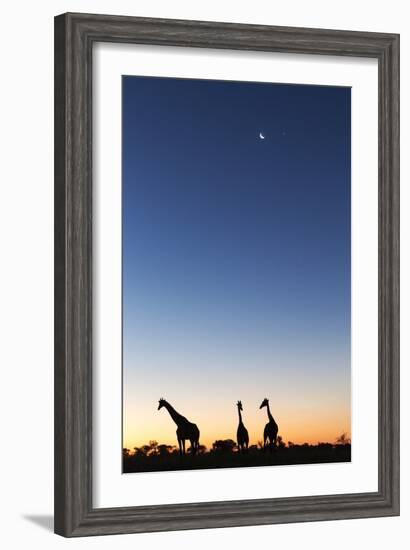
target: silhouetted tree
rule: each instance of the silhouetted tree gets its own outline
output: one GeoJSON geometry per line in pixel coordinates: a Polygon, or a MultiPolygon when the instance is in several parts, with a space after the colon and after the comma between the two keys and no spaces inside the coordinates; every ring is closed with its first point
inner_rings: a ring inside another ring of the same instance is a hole
{"type": "Polygon", "coordinates": [[[213,443],[212,447],[214,452],[228,453],[233,451],[236,445],[236,442],[231,439],[228,439],[224,440],[217,440],[213,443]]]}
{"type": "Polygon", "coordinates": [[[151,449],[150,445],[148,445],[146,444],[139,448],[140,455],[141,454],[145,456],[149,456],[148,455],[151,449]]]}
{"type": "Polygon", "coordinates": [[[200,444],[197,451],[198,455],[202,455],[206,453],[207,449],[208,448],[204,445],[200,444]]]}
{"type": "Polygon", "coordinates": [[[286,447],[286,445],[283,439],[279,434],[277,437],[277,444],[278,448],[282,449],[286,447]]]}
{"type": "Polygon", "coordinates": [[[161,444],[156,447],[156,451],[158,455],[162,457],[167,456],[170,454],[175,447],[171,445],[163,444],[161,444]]]}
{"type": "Polygon", "coordinates": [[[149,446],[146,445],[142,447],[134,447],[133,450],[134,451],[133,454],[134,457],[145,457],[147,454],[149,450],[149,446]]]}
{"type": "Polygon", "coordinates": [[[129,457],[130,453],[130,450],[127,448],[123,448],[123,457],[126,458],[124,457],[129,457]]]}
{"type": "Polygon", "coordinates": [[[351,440],[347,435],[346,433],[342,433],[336,440],[336,443],[339,445],[349,445],[351,444],[351,440]]]}
{"type": "Polygon", "coordinates": [[[158,442],[154,440],[150,440],[149,443],[150,450],[149,451],[149,455],[151,456],[155,456],[159,453],[157,452],[158,442]]]}

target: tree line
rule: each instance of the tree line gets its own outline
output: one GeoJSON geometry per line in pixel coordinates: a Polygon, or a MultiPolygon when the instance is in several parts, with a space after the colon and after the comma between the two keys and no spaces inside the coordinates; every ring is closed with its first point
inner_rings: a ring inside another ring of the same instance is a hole
{"type": "MultiPolygon", "coordinates": [[[[133,457],[144,458],[157,457],[161,458],[169,457],[173,455],[179,455],[179,448],[175,445],[160,443],[154,440],[150,440],[149,442],[139,447],[127,448],[123,448],[123,458],[133,457]]],[[[321,449],[330,449],[342,446],[351,446],[351,440],[345,432],[336,439],[334,443],[324,442],[319,442],[315,445],[305,443],[301,444],[297,444],[290,441],[286,443],[280,435],[277,436],[276,448],[279,450],[292,449],[296,450],[301,448],[301,450],[314,447],[321,449]]],[[[232,439],[218,439],[213,442],[209,449],[204,445],[200,444],[196,452],[200,456],[208,453],[215,454],[226,454],[239,452],[239,448],[237,442],[232,439]]],[[[256,452],[264,450],[264,445],[262,441],[257,441],[259,442],[248,447],[248,452],[256,452]]],[[[191,454],[191,446],[186,450],[191,454]]]]}

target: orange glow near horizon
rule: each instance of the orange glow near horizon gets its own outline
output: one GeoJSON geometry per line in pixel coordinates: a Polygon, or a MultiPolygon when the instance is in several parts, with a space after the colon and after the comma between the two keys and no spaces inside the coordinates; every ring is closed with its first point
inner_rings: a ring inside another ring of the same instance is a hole
{"type": "Polygon", "coordinates": [[[237,400],[241,400],[243,405],[242,417],[249,434],[251,445],[263,440],[263,430],[268,420],[266,408],[259,408],[264,396],[269,399],[271,413],[277,422],[279,429],[278,433],[285,443],[292,442],[296,444],[325,442],[332,443],[343,433],[351,437],[350,373],[343,359],[322,358],[321,362],[301,357],[299,363],[276,359],[270,368],[260,368],[255,357],[253,361],[254,369],[250,370],[242,366],[239,359],[235,360],[236,368],[232,377],[232,368],[223,368],[216,362],[211,366],[192,363],[192,368],[179,368],[169,363],[168,368],[156,369],[147,367],[145,376],[140,369],[128,370],[124,379],[123,412],[123,447],[133,449],[154,440],[161,444],[177,445],[176,425],[165,408],[158,410],[158,401],[162,396],[182,415],[197,425],[200,431],[200,443],[210,449],[216,439],[231,439],[235,441],[238,424],[237,400]]]}
{"type": "MultiPolygon", "coordinates": [[[[302,401],[297,405],[292,405],[281,398],[271,405],[271,411],[279,427],[279,434],[285,443],[292,442],[296,444],[325,442],[332,443],[343,433],[351,437],[351,424],[350,403],[343,399],[302,401]]],[[[176,426],[166,409],[157,410],[158,403],[154,402],[148,416],[147,409],[143,410],[136,406],[129,408],[124,420],[123,447],[131,449],[144,445],[153,440],[161,444],[177,445],[176,434],[176,426]]],[[[196,423],[200,430],[200,443],[209,449],[216,439],[232,439],[236,441],[236,432],[238,424],[238,416],[235,401],[227,406],[217,402],[213,406],[213,411],[209,410],[209,402],[204,399],[201,403],[191,404],[186,403],[180,407],[169,400],[172,405],[190,421],[196,423]]],[[[250,445],[263,441],[263,429],[268,420],[266,409],[259,410],[260,402],[243,402],[243,421],[249,433],[250,445]]]]}

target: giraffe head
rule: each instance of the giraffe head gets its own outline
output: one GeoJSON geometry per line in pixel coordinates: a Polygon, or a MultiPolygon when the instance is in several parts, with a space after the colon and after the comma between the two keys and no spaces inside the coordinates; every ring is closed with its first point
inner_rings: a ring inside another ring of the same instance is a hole
{"type": "Polygon", "coordinates": [[[164,406],[166,402],[164,398],[160,398],[159,401],[158,410],[159,410],[164,406]]]}
{"type": "Polygon", "coordinates": [[[262,402],[260,406],[260,409],[269,405],[269,401],[266,397],[262,402]]]}
{"type": "Polygon", "coordinates": [[[237,403],[237,405],[238,409],[242,411],[243,409],[241,401],[239,400],[237,403]]]}

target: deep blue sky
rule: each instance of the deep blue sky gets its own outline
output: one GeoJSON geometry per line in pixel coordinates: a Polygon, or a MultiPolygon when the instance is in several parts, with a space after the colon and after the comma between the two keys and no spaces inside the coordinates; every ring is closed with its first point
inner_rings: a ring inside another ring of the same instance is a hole
{"type": "Polygon", "coordinates": [[[195,80],[123,76],[123,253],[124,383],[125,409],[132,417],[147,414],[150,400],[168,396],[178,403],[188,403],[187,393],[203,394],[213,390],[212,377],[220,377],[244,397],[250,373],[267,380],[267,386],[260,388],[260,395],[276,393],[278,387],[292,387],[292,382],[284,380],[287,375],[321,383],[327,378],[344,391],[349,406],[350,384],[350,88],[195,80]]]}

